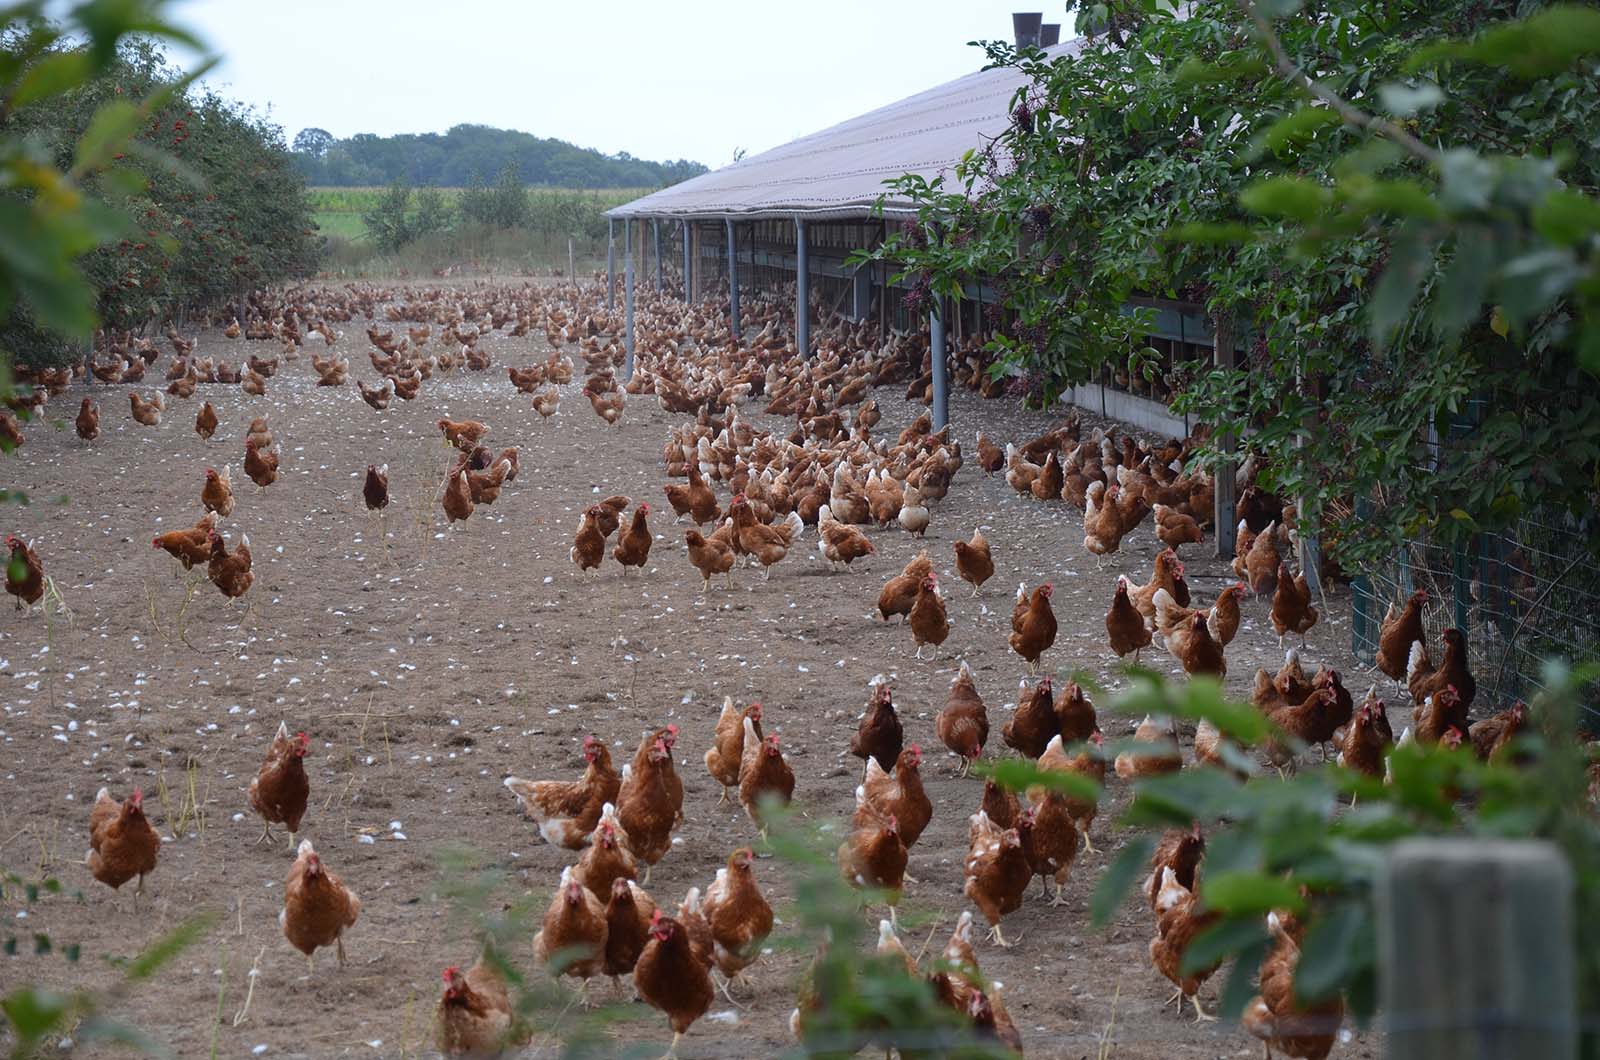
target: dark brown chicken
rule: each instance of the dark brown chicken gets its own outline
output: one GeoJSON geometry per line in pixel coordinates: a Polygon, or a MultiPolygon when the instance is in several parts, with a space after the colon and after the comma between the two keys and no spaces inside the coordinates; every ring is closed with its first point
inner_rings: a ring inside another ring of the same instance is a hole
{"type": "Polygon", "coordinates": [[[128,880],[138,878],[134,901],[143,892],[144,877],[155,869],[161,846],[161,840],[142,811],[142,791],[137,789],[119,804],[104,787],[98,792],[91,814],[89,825],[91,846],[86,862],[94,878],[116,890],[128,880]]]}
{"type": "Polygon", "coordinates": [[[286,723],[281,722],[257,776],[249,784],[248,796],[251,806],[264,821],[264,830],[257,843],[271,839],[270,824],[279,822],[287,827],[291,850],[297,845],[295,838],[307,806],[309,795],[309,781],[304,766],[304,758],[309,749],[309,737],[302,731],[290,738],[286,723]]]}
{"type": "Polygon", "coordinates": [[[370,511],[381,510],[389,505],[388,465],[376,466],[368,464],[363,487],[363,498],[366,508],[370,511]]]}
{"type": "Polygon", "coordinates": [[[903,727],[893,704],[891,687],[886,680],[875,684],[866,710],[850,743],[850,754],[863,760],[863,770],[867,759],[875,759],[884,770],[892,769],[903,748],[903,727]]]}

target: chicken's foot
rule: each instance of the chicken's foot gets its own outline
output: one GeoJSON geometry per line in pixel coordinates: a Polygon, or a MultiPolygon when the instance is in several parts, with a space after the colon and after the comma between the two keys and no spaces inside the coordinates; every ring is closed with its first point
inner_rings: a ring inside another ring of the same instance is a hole
{"type": "Polygon", "coordinates": [[[1002,933],[1000,924],[996,923],[988,933],[986,937],[1000,947],[1006,949],[1012,948],[1021,941],[1023,936],[1019,935],[1008,941],[1002,933]]]}
{"type": "Polygon", "coordinates": [[[1082,839],[1084,852],[1092,854],[1098,853],[1097,848],[1093,845],[1087,828],[1080,828],[1080,834],[1082,839]]]}
{"type": "Polygon", "coordinates": [[[339,965],[342,969],[346,965],[347,961],[341,935],[336,938],[336,954],[339,965]]]}
{"type": "Polygon", "coordinates": [[[732,979],[724,980],[713,971],[712,978],[718,989],[729,1003],[742,1011],[748,1011],[749,1006],[741,1003],[734,998],[731,993],[732,979]]]}
{"type": "Polygon", "coordinates": [[[1048,904],[1053,907],[1057,907],[1069,904],[1064,895],[1064,883],[1060,881],[1056,881],[1054,891],[1054,897],[1052,897],[1048,904]]]}
{"type": "Polygon", "coordinates": [[[264,827],[261,836],[257,839],[253,845],[259,845],[263,842],[274,839],[273,835],[270,831],[270,823],[264,819],[264,827]]]}
{"type": "Polygon", "coordinates": [[[1218,1018],[1215,1014],[1205,1011],[1202,1007],[1197,994],[1189,996],[1189,999],[1192,1003],[1196,1013],[1195,1018],[1195,1023],[1208,1022],[1216,1022],[1218,1018]]]}

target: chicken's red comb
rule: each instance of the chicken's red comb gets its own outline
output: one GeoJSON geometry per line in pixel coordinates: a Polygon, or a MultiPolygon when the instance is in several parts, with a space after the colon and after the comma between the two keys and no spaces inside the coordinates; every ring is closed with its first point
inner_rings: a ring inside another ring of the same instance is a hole
{"type": "Polygon", "coordinates": [[[454,978],[459,972],[458,966],[449,966],[444,969],[443,976],[443,981],[447,983],[452,983],[454,978]]]}
{"type": "Polygon", "coordinates": [[[143,793],[141,788],[135,788],[130,797],[133,806],[137,808],[142,806],[143,793]]]}

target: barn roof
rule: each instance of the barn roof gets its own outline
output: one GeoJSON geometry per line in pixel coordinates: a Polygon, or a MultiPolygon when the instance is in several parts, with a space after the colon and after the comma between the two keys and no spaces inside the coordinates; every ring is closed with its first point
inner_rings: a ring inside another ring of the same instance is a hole
{"type": "MultiPolygon", "coordinates": [[[[867,217],[885,189],[883,182],[911,172],[930,178],[949,172],[967,151],[979,148],[1002,131],[1009,120],[1010,101],[1027,78],[1013,68],[995,68],[975,72],[733,164],[658,191],[608,211],[610,217],[740,218],[747,219],[806,217],[819,220],[867,217]]],[[[885,200],[885,215],[914,213],[908,201],[885,200]]],[[[1075,53],[1081,42],[1074,40],[1044,50],[1052,56],[1075,53]]]]}

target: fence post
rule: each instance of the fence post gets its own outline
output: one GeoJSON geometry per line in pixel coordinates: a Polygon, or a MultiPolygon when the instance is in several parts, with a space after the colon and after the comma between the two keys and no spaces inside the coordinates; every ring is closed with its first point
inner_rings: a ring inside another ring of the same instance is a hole
{"type": "Polygon", "coordinates": [[[1454,619],[1455,626],[1466,636],[1470,631],[1470,611],[1471,581],[1468,554],[1464,546],[1457,545],[1453,550],[1452,565],[1452,588],[1454,619]]]}
{"type": "Polygon", "coordinates": [[[576,283],[577,279],[575,269],[575,251],[573,238],[569,236],[568,242],[569,260],[569,281],[576,283]]]}
{"type": "Polygon", "coordinates": [[[735,222],[729,217],[725,220],[726,230],[731,335],[736,344],[740,338],[740,302],[738,286],[737,252],[735,222]]]}
{"type": "Polygon", "coordinates": [[[608,218],[607,273],[607,312],[612,313],[615,309],[615,242],[614,219],[608,218]]]}
{"type": "MultiPolygon", "coordinates": [[[[1351,580],[1352,608],[1352,652],[1362,665],[1370,665],[1375,661],[1376,639],[1373,620],[1376,611],[1372,591],[1372,580],[1364,569],[1351,580]]],[[[1370,519],[1371,505],[1369,498],[1362,496],[1355,499],[1355,518],[1359,523],[1370,519]]]]}
{"type": "Polygon", "coordinates": [[[1386,1021],[1388,1060],[1572,1060],[1577,1054],[1574,876],[1559,848],[1549,842],[1518,840],[1415,839],[1395,844],[1377,880],[1376,899],[1380,1009],[1386,1021]]]}
{"type": "Polygon", "coordinates": [[[631,380],[634,367],[635,276],[634,249],[630,220],[625,219],[624,236],[626,245],[625,254],[625,316],[624,341],[625,351],[624,382],[631,380]]]}
{"type": "Polygon", "coordinates": [[[796,346],[802,360],[809,357],[810,316],[809,305],[809,278],[808,241],[806,221],[797,216],[794,222],[796,231],[796,315],[795,336],[796,346]]]}
{"type": "MultiPolygon", "coordinates": [[[[1225,427],[1219,433],[1218,441],[1223,457],[1216,466],[1213,473],[1215,554],[1218,558],[1227,559],[1234,557],[1236,509],[1236,485],[1237,463],[1235,456],[1238,436],[1225,427]]],[[[1234,316],[1230,313],[1220,314],[1214,325],[1214,365],[1218,368],[1234,368],[1236,364],[1236,343],[1234,335],[1234,316]]]]}
{"type": "Polygon", "coordinates": [[[945,428],[949,421],[947,362],[947,323],[946,319],[948,300],[938,296],[933,301],[928,320],[932,382],[932,405],[931,410],[933,430],[937,432],[945,428]]]}

